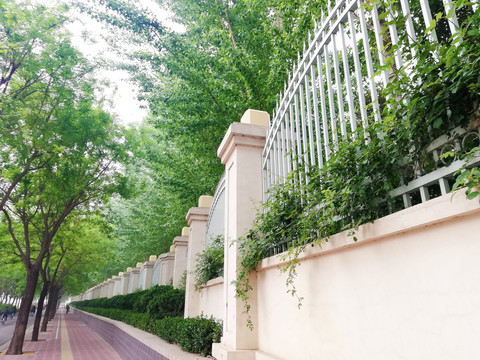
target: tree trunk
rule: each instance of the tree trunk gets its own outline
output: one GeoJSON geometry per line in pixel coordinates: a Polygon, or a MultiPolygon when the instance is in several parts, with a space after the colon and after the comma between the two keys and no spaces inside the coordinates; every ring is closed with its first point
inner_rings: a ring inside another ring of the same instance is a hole
{"type": "Polygon", "coordinates": [[[39,332],[44,302],[45,298],[48,291],[49,286],[49,282],[44,282],[43,284],[41,293],[38,302],[38,306],[35,318],[34,324],[31,341],[38,341],[39,332]]]}
{"type": "Polygon", "coordinates": [[[23,347],[28,320],[29,315],[37,284],[39,275],[39,270],[36,266],[27,267],[27,278],[24,293],[18,314],[14,331],[10,344],[6,353],[6,355],[21,355],[23,347]]]}
{"type": "Polygon", "coordinates": [[[57,308],[58,308],[59,303],[59,299],[60,289],[61,288],[55,287],[54,296],[54,300],[49,316],[50,314],[50,319],[48,320],[52,320],[55,317],[57,308]]]}
{"type": "Polygon", "coordinates": [[[49,311],[51,304],[53,296],[53,285],[51,282],[48,291],[48,302],[45,311],[42,323],[40,330],[42,332],[46,332],[47,330],[47,326],[49,319],[49,311]]]}

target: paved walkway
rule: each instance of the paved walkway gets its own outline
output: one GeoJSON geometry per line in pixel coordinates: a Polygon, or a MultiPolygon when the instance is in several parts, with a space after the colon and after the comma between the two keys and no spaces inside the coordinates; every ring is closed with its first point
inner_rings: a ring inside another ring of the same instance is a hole
{"type": "MultiPolygon", "coordinates": [[[[115,350],[92,330],[90,329],[73,314],[66,315],[63,311],[59,310],[55,318],[47,325],[47,332],[40,333],[38,342],[25,341],[23,349],[24,353],[23,355],[10,356],[0,355],[0,359],[11,360],[19,359],[32,360],[122,360],[115,350]]],[[[27,334],[26,339],[32,337],[27,334]]]]}

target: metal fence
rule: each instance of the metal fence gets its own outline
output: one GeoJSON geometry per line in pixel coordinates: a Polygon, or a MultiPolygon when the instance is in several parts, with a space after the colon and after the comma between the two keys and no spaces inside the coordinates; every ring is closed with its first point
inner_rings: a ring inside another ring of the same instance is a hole
{"type": "MultiPolygon", "coordinates": [[[[357,127],[366,127],[369,123],[382,121],[382,103],[378,96],[391,80],[387,62],[398,69],[404,68],[406,57],[415,58],[415,46],[407,46],[416,42],[419,35],[427,33],[429,41],[436,42],[439,36],[433,24],[435,18],[428,0],[399,0],[395,3],[364,3],[360,1],[339,0],[327,13],[315,27],[314,33],[308,37],[308,43],[289,77],[274,113],[263,155],[264,183],[265,192],[276,184],[285,182],[288,174],[297,169],[303,169],[303,181],[307,181],[310,168],[323,166],[337,149],[340,141],[345,141],[354,136],[357,127]],[[391,20],[399,17],[403,19],[401,27],[391,20]],[[387,54],[386,47],[394,50],[387,54]]],[[[391,196],[403,198],[403,206],[407,207],[420,201],[427,201],[434,193],[445,194],[450,191],[448,178],[464,164],[460,159],[450,164],[443,164],[440,155],[453,147],[457,149],[470,142],[479,143],[479,129],[456,129],[453,135],[441,137],[432,143],[428,149],[437,164],[434,171],[428,174],[416,171],[414,179],[410,179],[391,192],[391,196]],[[432,192],[432,187],[439,189],[432,192]]],[[[451,36],[458,30],[458,20],[451,0],[435,0],[444,14],[448,14],[448,31],[451,36]]],[[[478,11],[478,4],[474,3],[469,5],[473,11],[478,11]]]]}

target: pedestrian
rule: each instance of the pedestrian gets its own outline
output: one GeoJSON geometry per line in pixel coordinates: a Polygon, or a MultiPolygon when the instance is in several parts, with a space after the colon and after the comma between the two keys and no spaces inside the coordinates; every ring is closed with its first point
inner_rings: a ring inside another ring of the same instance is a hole
{"type": "Polygon", "coordinates": [[[70,307],[67,303],[66,308],[66,314],[68,314],[70,309],[70,307]]]}
{"type": "Polygon", "coordinates": [[[9,314],[9,310],[6,308],[2,311],[1,316],[1,324],[4,325],[6,320],[7,320],[9,314]]]}
{"type": "Polygon", "coordinates": [[[16,314],[17,310],[16,306],[13,306],[12,311],[11,309],[12,315],[13,318],[16,314]]]}
{"type": "Polygon", "coordinates": [[[32,316],[35,314],[36,310],[36,306],[34,305],[32,305],[31,310],[30,312],[32,316]]]}

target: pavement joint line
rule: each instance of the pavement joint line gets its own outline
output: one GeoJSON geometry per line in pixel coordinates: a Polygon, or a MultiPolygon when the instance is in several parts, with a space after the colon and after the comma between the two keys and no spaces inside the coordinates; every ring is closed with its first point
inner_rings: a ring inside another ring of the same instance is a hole
{"type": "Polygon", "coordinates": [[[60,326],[60,317],[59,317],[57,322],[57,326],[55,339],[58,339],[58,337],[60,326]]]}

